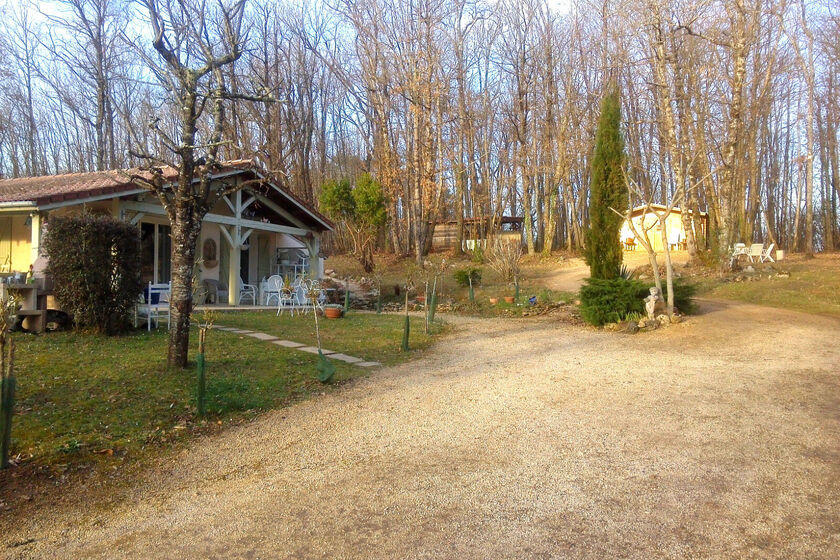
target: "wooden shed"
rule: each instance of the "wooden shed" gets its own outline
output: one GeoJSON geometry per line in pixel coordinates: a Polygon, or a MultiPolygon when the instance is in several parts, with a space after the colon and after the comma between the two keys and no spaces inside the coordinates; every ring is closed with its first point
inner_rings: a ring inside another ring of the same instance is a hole
{"type": "MultiPolygon", "coordinates": [[[[476,246],[486,248],[487,240],[496,237],[513,240],[521,239],[521,233],[524,217],[502,216],[501,217],[473,218],[464,218],[464,236],[462,247],[464,251],[472,251],[476,246]]],[[[454,249],[457,243],[458,223],[454,220],[439,221],[435,225],[432,247],[433,250],[442,251],[454,249]]]]}

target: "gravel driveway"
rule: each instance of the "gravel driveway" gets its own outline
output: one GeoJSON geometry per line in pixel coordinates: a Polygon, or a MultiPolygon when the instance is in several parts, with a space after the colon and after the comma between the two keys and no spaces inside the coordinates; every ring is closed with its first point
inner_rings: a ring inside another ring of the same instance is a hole
{"type": "Polygon", "coordinates": [[[831,558],[840,557],[840,321],[740,304],[705,302],[703,314],[684,324],[645,335],[620,335],[540,321],[460,321],[459,331],[419,361],[380,371],[344,389],[262,417],[254,423],[201,441],[140,482],[128,503],[106,513],[45,511],[4,541],[36,539],[30,544],[0,551],[12,557],[117,558],[831,558]]]}

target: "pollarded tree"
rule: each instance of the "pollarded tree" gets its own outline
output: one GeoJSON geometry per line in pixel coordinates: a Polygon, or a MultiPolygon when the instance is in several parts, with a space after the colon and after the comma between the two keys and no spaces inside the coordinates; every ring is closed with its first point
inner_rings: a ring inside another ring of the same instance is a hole
{"type": "Polygon", "coordinates": [[[592,278],[607,279],[615,278],[618,274],[622,260],[622,250],[619,235],[622,219],[611,208],[623,213],[627,203],[627,189],[623,171],[625,159],[623,135],[620,128],[621,114],[619,95],[616,89],[607,94],[603,100],[596,135],[596,143],[591,165],[590,210],[590,226],[587,232],[586,251],[586,259],[592,278]]]}
{"type": "Polygon", "coordinates": [[[168,365],[182,367],[187,365],[196,247],[205,215],[223,196],[243,187],[243,181],[220,189],[212,185],[212,175],[222,167],[220,148],[229,144],[227,110],[234,101],[246,99],[264,101],[268,99],[264,92],[251,96],[230,90],[225,71],[244,54],[247,33],[243,28],[244,0],[219,2],[216,6],[185,0],[142,0],[149,13],[154,49],[161,62],[157,62],[137,48],[165,89],[175,123],[171,131],[160,117],[153,118],[149,125],[162,149],[141,148],[132,154],[144,161],[153,178],[135,177],[158,197],[168,216],[172,233],[172,280],[170,300],[172,323],[169,339],[168,365]],[[178,172],[174,182],[164,176],[163,167],[168,165],[178,172]]]}
{"type": "Polygon", "coordinates": [[[347,180],[326,182],[323,186],[320,199],[321,207],[329,216],[338,221],[350,236],[353,242],[353,252],[358,258],[365,272],[369,273],[373,271],[373,250],[379,230],[387,222],[386,199],[382,187],[370,174],[364,173],[356,181],[354,186],[347,180]]]}

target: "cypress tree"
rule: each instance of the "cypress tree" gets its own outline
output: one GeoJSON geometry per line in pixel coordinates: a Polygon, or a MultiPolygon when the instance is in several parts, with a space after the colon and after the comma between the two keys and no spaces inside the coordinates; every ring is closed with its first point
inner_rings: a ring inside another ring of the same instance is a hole
{"type": "Polygon", "coordinates": [[[621,114],[619,95],[616,89],[607,94],[603,100],[596,135],[596,142],[591,165],[591,181],[589,197],[589,211],[590,225],[586,235],[586,261],[590,268],[591,278],[608,279],[617,278],[622,260],[622,248],[619,236],[623,219],[609,208],[611,207],[620,212],[625,212],[627,205],[627,190],[623,170],[625,160],[623,136],[620,128],[621,114]]]}

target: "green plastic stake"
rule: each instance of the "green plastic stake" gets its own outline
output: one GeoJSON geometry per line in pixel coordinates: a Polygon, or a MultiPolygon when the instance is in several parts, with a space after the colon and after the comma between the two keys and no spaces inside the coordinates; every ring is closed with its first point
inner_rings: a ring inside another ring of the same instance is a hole
{"type": "Polygon", "coordinates": [[[205,357],[204,348],[206,331],[202,329],[199,336],[199,351],[196,358],[198,371],[197,405],[198,416],[202,418],[206,415],[206,387],[205,364],[205,357]]]}
{"type": "Polygon", "coordinates": [[[316,367],[318,374],[318,378],[320,382],[326,384],[331,382],[336,371],[335,367],[324,355],[320,349],[318,351],[319,361],[316,367]]]}
{"type": "Polygon", "coordinates": [[[10,348],[6,357],[5,371],[0,372],[0,469],[8,468],[9,464],[9,456],[11,444],[12,415],[14,406],[15,396],[16,380],[13,368],[14,352],[13,341],[9,341],[10,348]]]}
{"type": "Polygon", "coordinates": [[[403,352],[408,352],[409,350],[410,321],[408,311],[408,289],[406,289],[405,296],[405,311],[404,330],[402,343],[401,348],[403,352]]]}
{"type": "Polygon", "coordinates": [[[346,285],[345,295],[344,308],[344,313],[347,314],[349,310],[350,306],[350,296],[349,281],[346,285]]]}
{"type": "Polygon", "coordinates": [[[430,324],[434,322],[435,315],[437,302],[437,295],[436,286],[432,289],[431,296],[431,300],[429,304],[428,317],[428,321],[430,324]]]}

